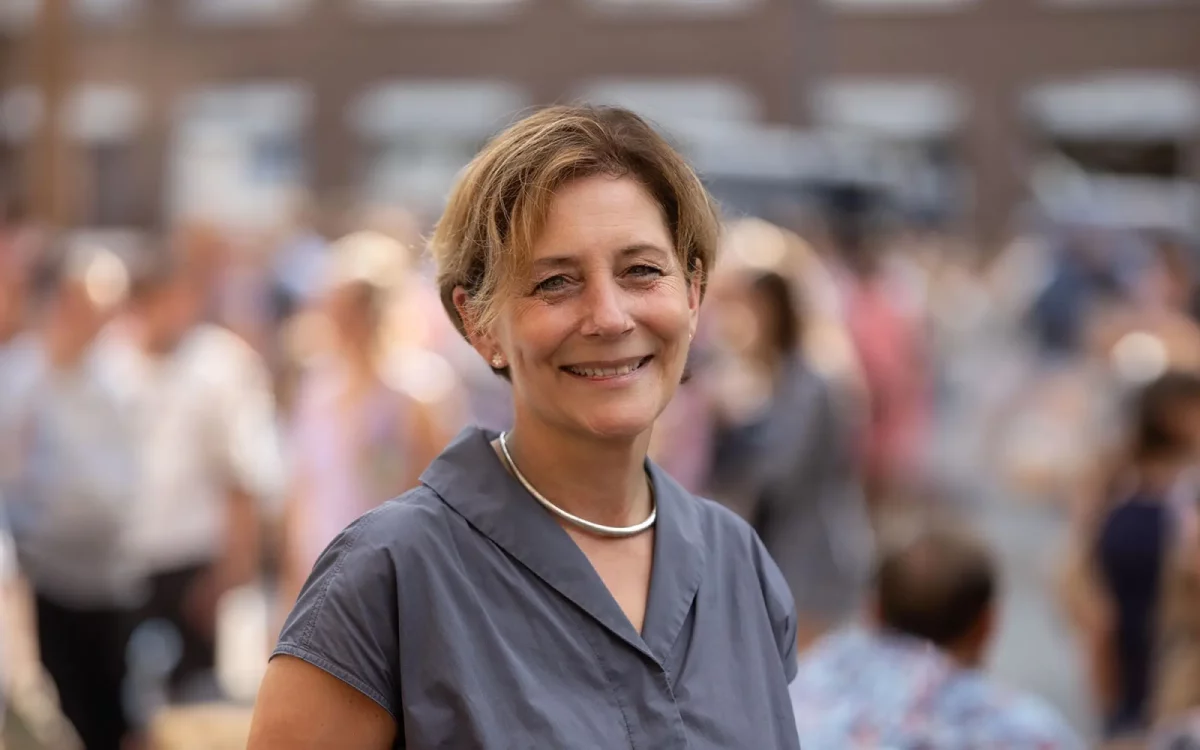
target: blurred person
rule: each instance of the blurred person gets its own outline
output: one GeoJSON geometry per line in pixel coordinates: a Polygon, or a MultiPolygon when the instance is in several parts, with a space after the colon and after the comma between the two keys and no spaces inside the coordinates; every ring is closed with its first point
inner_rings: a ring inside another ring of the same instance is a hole
{"type": "MultiPolygon", "coordinates": [[[[1093,343],[1102,358],[1115,362],[1120,375],[1139,363],[1130,361],[1129,352],[1138,350],[1131,342],[1140,341],[1142,350],[1150,346],[1154,351],[1147,366],[1200,372],[1200,326],[1192,316],[1190,307],[1196,286],[1192,260],[1186,250],[1169,237],[1147,237],[1146,261],[1129,274],[1128,290],[1122,298],[1097,311],[1092,319],[1093,343]]],[[[1139,243],[1131,242],[1131,249],[1139,247],[1139,243]]]]}
{"type": "Polygon", "coordinates": [[[0,348],[15,338],[23,330],[25,319],[27,276],[23,264],[15,253],[4,252],[0,257],[0,348]]]}
{"type": "Polygon", "coordinates": [[[920,470],[920,458],[929,434],[932,383],[927,364],[928,344],[923,333],[923,326],[897,288],[896,280],[889,277],[873,222],[858,205],[859,199],[845,198],[849,204],[833,223],[836,246],[846,271],[842,279],[842,301],[846,324],[855,347],[867,391],[868,413],[863,442],[865,492],[873,512],[884,512],[888,503],[902,499],[912,488],[920,470]]]}
{"type": "Polygon", "coordinates": [[[279,491],[282,469],[277,443],[275,416],[269,373],[251,347],[226,330],[201,321],[205,293],[187,261],[161,248],[133,282],[128,317],[108,336],[106,353],[121,385],[122,406],[133,416],[139,463],[139,483],[129,528],[129,549],[149,576],[149,599],[139,613],[139,621],[164,620],[180,635],[182,652],[168,683],[173,700],[182,700],[208,683],[214,661],[214,633],[217,603],[226,591],[251,581],[258,573],[260,517],[279,491]]]}
{"type": "Polygon", "coordinates": [[[1051,248],[1051,264],[1045,284],[1035,297],[1029,312],[1029,321],[1042,354],[1054,361],[1078,355],[1087,348],[1089,322],[1097,311],[1113,301],[1120,293],[1121,279],[1104,251],[1108,244],[1099,233],[1074,230],[1069,232],[1051,248]]]}
{"type": "Polygon", "coordinates": [[[5,392],[4,450],[17,453],[17,474],[0,487],[13,528],[20,569],[34,592],[39,658],[56,687],[63,714],[71,722],[87,750],[119,749],[128,729],[122,698],[125,650],[132,612],[141,590],[138,570],[124,550],[124,533],[136,484],[133,435],[113,382],[96,345],[98,335],[112,315],[128,281],[126,269],[114,255],[102,249],[77,244],[51,263],[46,300],[36,326],[20,339],[6,363],[10,370],[5,392]]]}
{"type": "Polygon", "coordinates": [[[322,556],[286,626],[259,693],[250,749],[297,748],[588,747],[798,748],[786,687],[795,667],[796,616],[787,584],[750,527],[723,508],[688,494],[645,457],[652,427],[681,379],[708,272],[715,260],[718,226],[714,203],[684,160],[642,118],[618,108],[551,107],[529,116],[492,140],[457,182],[432,241],[445,309],[492,369],[511,380],[516,415],[511,433],[466,429],[422,476],[423,486],[356,521],[322,556]]]}
{"type": "Polygon", "coordinates": [[[812,368],[805,355],[802,332],[805,322],[789,282],[774,272],[747,273],[722,297],[719,312],[727,354],[714,366],[706,383],[716,391],[717,421],[712,469],[707,489],[753,526],[791,586],[800,618],[801,649],[829,627],[843,623],[857,611],[869,575],[872,533],[858,475],[859,465],[854,447],[856,426],[834,386],[812,368]]]}
{"type": "Polygon", "coordinates": [[[801,343],[804,355],[810,366],[855,400],[865,395],[859,363],[844,317],[842,291],[832,266],[819,250],[819,244],[810,242],[795,233],[756,219],[743,219],[726,224],[722,238],[723,248],[727,251],[720,268],[715,269],[714,287],[722,277],[729,276],[735,281],[754,271],[775,271],[794,285],[803,304],[801,343]]]}
{"type": "Polygon", "coordinates": [[[374,507],[419,485],[420,475],[448,441],[430,407],[389,383],[381,367],[381,324],[388,291],[370,265],[361,266],[371,248],[371,238],[353,235],[334,247],[334,267],[331,281],[322,301],[325,317],[332,326],[332,349],[305,374],[291,428],[291,489],[285,514],[286,553],[282,602],[289,610],[319,555],[343,528],[374,507]]]}
{"type": "Polygon", "coordinates": [[[903,543],[886,545],[876,573],[871,614],[867,622],[826,636],[803,656],[791,693],[803,750],[848,750],[874,748],[921,748],[925,750],[959,750],[963,748],[994,748],[998,750],[1083,750],[1083,743],[1051,708],[1032,695],[1011,691],[995,683],[982,669],[998,620],[999,578],[992,554],[974,537],[955,530],[929,527],[903,543]]]}
{"type": "Polygon", "coordinates": [[[1200,376],[1172,371],[1144,387],[1136,396],[1129,445],[1123,458],[1101,457],[1100,486],[1076,511],[1064,581],[1067,610],[1082,636],[1108,737],[1142,734],[1148,725],[1150,701],[1158,659],[1156,641],[1164,568],[1181,509],[1195,503],[1200,495],[1200,479],[1194,469],[1200,431],[1200,376]]]}
{"type": "Polygon", "coordinates": [[[1152,723],[1147,750],[1200,750],[1200,506],[1193,497],[1191,503],[1181,505],[1178,528],[1170,541],[1163,579],[1157,643],[1159,653],[1153,691],[1152,723]]]}
{"type": "Polygon", "coordinates": [[[284,321],[309,304],[320,294],[322,278],[327,269],[329,258],[329,242],[322,230],[320,209],[310,196],[296,195],[290,224],[286,229],[271,264],[271,274],[276,321],[284,321]]]}

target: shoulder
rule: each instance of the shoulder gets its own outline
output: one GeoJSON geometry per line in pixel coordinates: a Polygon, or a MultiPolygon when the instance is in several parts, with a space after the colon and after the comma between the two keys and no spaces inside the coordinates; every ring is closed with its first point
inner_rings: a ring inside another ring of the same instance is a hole
{"type": "Polygon", "coordinates": [[[764,605],[784,658],[788,664],[789,680],[794,675],[797,620],[795,602],[789,586],[781,571],[750,524],[729,509],[714,501],[692,495],[690,505],[697,517],[705,548],[705,555],[710,556],[709,569],[714,565],[725,571],[748,569],[753,572],[761,591],[764,605]]]}
{"type": "Polygon", "coordinates": [[[681,490],[686,497],[685,501],[690,512],[694,514],[708,551],[723,556],[730,555],[753,556],[758,542],[757,534],[749,523],[735,512],[719,502],[681,490]]]}
{"type": "Polygon", "coordinates": [[[446,548],[446,532],[454,516],[430,489],[421,486],[366,513],[341,531],[320,555],[285,625],[280,641],[305,649],[323,646],[328,651],[344,646],[340,633],[349,632],[394,633],[406,586],[420,576],[413,575],[418,566],[429,568],[430,559],[446,548]]]}
{"type": "Polygon", "coordinates": [[[337,558],[343,571],[352,575],[358,570],[356,563],[372,563],[376,565],[389,560],[398,564],[411,563],[441,547],[444,543],[445,536],[460,519],[428,486],[421,485],[379,506],[363,515],[344,530],[327,549],[326,554],[337,558]]]}
{"type": "Polygon", "coordinates": [[[1060,748],[1083,748],[1082,740],[1053,707],[1042,699],[1032,695],[1020,694],[1011,696],[1009,714],[1016,731],[1027,738],[1030,744],[1060,748]]]}
{"type": "Polygon", "coordinates": [[[181,347],[181,352],[189,362],[207,365],[206,369],[218,370],[212,363],[220,363],[223,367],[233,367],[235,372],[243,372],[256,369],[262,364],[262,359],[247,341],[229,329],[210,323],[203,323],[194,328],[187,336],[181,347]]]}
{"type": "Polygon", "coordinates": [[[692,506],[696,514],[709,552],[724,557],[734,557],[746,559],[758,570],[776,567],[755,529],[742,517],[721,503],[691,494],[692,506]]]}
{"type": "Polygon", "coordinates": [[[319,558],[283,628],[274,654],[296,657],[344,681],[383,707],[394,717],[400,717],[399,693],[402,632],[429,615],[422,607],[430,600],[405,592],[421,574],[413,569],[437,551],[454,545],[437,542],[450,517],[431,490],[420,487],[365,514],[339,534],[319,558]],[[406,614],[405,599],[414,602],[414,616],[406,614]]]}
{"type": "Polygon", "coordinates": [[[968,681],[967,685],[974,683],[976,690],[967,689],[960,694],[957,708],[962,712],[991,718],[979,723],[979,730],[985,732],[989,741],[1032,747],[1048,747],[1057,750],[1072,750],[1084,748],[1082,740],[1055,709],[1040,697],[1003,686],[982,675],[977,675],[974,680],[968,681]]]}

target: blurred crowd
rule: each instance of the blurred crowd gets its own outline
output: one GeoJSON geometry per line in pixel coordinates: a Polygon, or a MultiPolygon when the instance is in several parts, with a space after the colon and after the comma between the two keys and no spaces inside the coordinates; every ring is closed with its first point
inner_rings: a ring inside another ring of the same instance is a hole
{"type": "MultiPolygon", "coordinates": [[[[1000,252],[984,253],[945,229],[832,210],[785,226],[747,217],[728,221],[721,264],[713,271],[686,381],[656,430],[652,455],[687,488],[731,506],[755,527],[792,586],[801,619],[802,670],[794,695],[805,748],[916,746],[898,738],[918,725],[943,747],[1020,746],[1021,726],[1058,748],[1083,742],[1044,704],[991,682],[983,667],[1003,587],[994,553],[958,534],[918,532],[932,517],[971,515],[967,495],[1047,503],[1064,518],[1057,593],[1088,670],[1101,737],[1200,744],[1200,523],[1200,325],[1194,254],[1185,237],[1155,232],[1041,224],[1028,227],[1000,252]]],[[[318,206],[296,211],[292,225],[268,237],[185,223],[162,235],[113,236],[47,232],[11,208],[0,228],[0,553],[5,601],[0,647],[9,736],[51,747],[147,747],[157,719],[172,707],[247,702],[277,628],[320,551],[355,517],[417,484],[423,469],[464,424],[507,427],[507,386],[462,339],[443,313],[420,237],[430,227],[416,216],[331,217],[318,206]]]]}

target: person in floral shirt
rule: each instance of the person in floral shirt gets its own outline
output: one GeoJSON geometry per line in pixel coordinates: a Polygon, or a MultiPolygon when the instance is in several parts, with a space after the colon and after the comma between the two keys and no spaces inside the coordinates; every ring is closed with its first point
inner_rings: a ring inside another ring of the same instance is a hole
{"type": "Polygon", "coordinates": [[[798,676],[790,687],[802,747],[806,750],[853,750],[863,748],[895,750],[1077,750],[1084,748],[1083,742],[1050,707],[1035,697],[1004,689],[980,670],[993,630],[997,582],[995,566],[988,551],[976,540],[955,531],[927,530],[905,544],[887,551],[879,561],[871,622],[843,629],[822,639],[801,658],[798,676]]]}

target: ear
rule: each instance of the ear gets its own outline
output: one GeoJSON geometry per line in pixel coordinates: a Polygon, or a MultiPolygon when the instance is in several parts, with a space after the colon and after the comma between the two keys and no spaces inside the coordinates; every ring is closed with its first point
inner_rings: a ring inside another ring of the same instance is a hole
{"type": "Polygon", "coordinates": [[[697,330],[702,292],[702,287],[705,270],[701,261],[697,259],[693,265],[692,271],[688,279],[688,302],[690,317],[690,336],[694,337],[697,330]]]}
{"type": "Polygon", "coordinates": [[[996,606],[993,602],[987,606],[980,618],[976,635],[981,653],[985,653],[995,634],[998,628],[998,614],[996,606]]]}
{"type": "Polygon", "coordinates": [[[480,330],[476,323],[476,316],[469,303],[469,296],[465,288],[458,286],[453,290],[452,299],[455,309],[463,323],[467,338],[472,347],[492,366],[498,369],[503,366],[507,366],[507,359],[499,347],[495,339],[489,332],[480,330]],[[502,361],[500,365],[496,364],[498,357],[502,361]]]}

